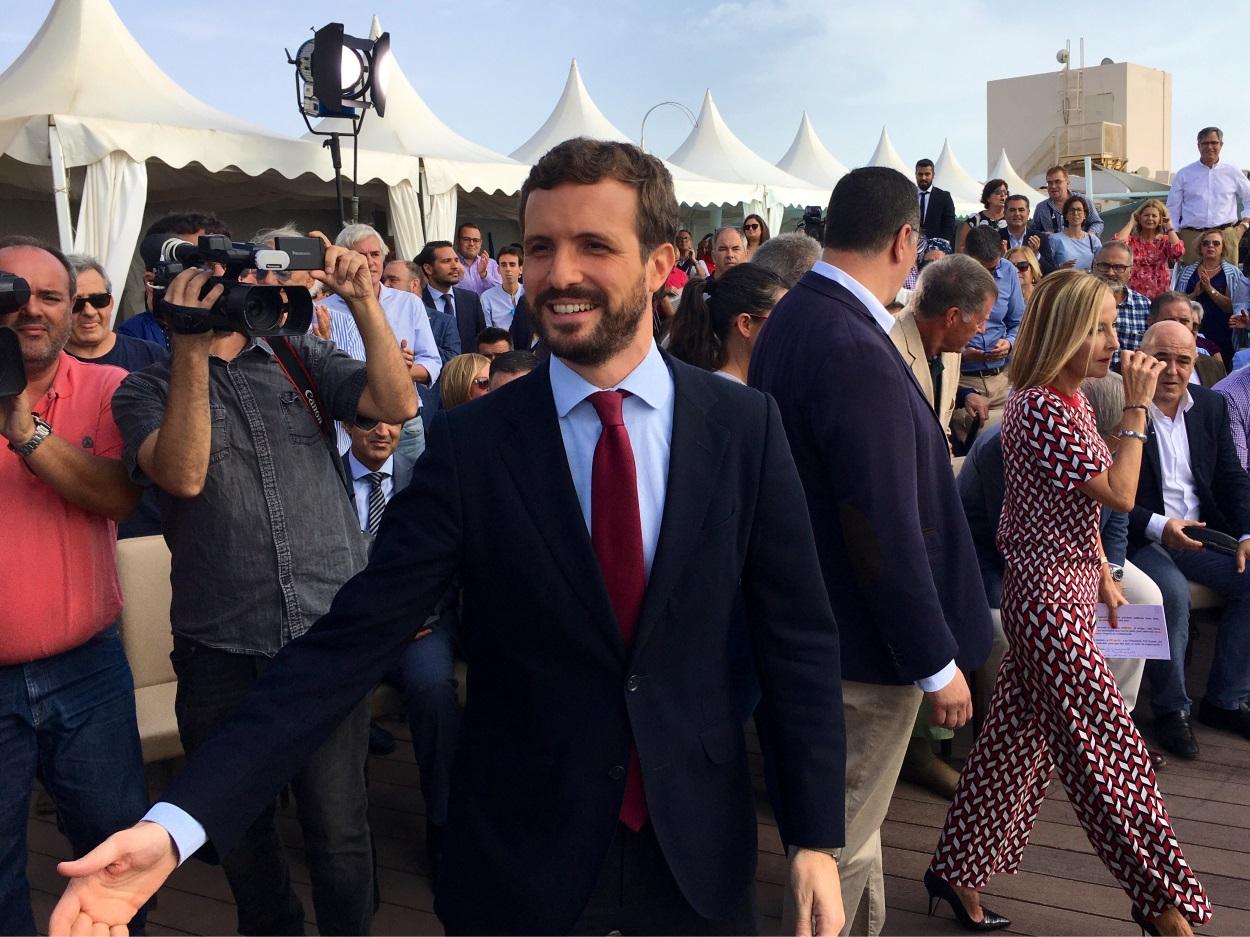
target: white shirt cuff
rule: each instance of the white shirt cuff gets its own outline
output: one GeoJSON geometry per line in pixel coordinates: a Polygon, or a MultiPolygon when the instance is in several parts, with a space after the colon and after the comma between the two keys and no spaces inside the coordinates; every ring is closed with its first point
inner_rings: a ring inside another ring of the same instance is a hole
{"type": "Polygon", "coordinates": [[[1165,516],[1158,514],[1152,514],[1151,518],[1147,525],[1146,532],[1147,537],[1156,542],[1161,542],[1167,519],[1165,516]]]}
{"type": "Polygon", "coordinates": [[[164,828],[171,838],[178,853],[178,862],[179,866],[207,842],[206,832],[201,824],[180,808],[167,802],[158,802],[149,809],[141,820],[156,823],[164,828]]]}
{"type": "Polygon", "coordinates": [[[933,692],[943,689],[953,680],[957,670],[955,660],[951,661],[935,674],[929,677],[914,682],[916,686],[925,692],[933,692]]]}

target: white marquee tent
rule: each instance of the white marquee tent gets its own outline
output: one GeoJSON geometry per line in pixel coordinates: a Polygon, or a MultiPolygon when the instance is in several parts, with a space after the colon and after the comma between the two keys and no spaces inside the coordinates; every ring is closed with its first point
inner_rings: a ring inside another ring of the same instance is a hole
{"type": "Polygon", "coordinates": [[[848,170],[825,146],[816,133],[805,110],[795,136],[787,152],[776,164],[778,168],[819,188],[831,191],[841,177],[847,174],[848,170]]]}
{"type": "Polygon", "coordinates": [[[981,198],[983,183],[979,182],[964,169],[955,156],[950,146],[949,140],[945,140],[940,154],[934,168],[934,186],[950,192],[957,212],[966,214],[980,211],[982,207],[981,198]]]}
{"type": "Polygon", "coordinates": [[[748,210],[764,214],[771,230],[779,231],[786,205],[800,206],[822,203],[828,200],[827,193],[769,163],[744,144],[729,128],[721,116],[708,89],[695,126],[685,140],[669,158],[674,163],[696,173],[758,187],[755,204],[748,210]]]}
{"type": "MultiPolygon", "coordinates": [[[[413,258],[428,240],[452,240],[455,230],[459,189],[511,195],[519,191],[529,167],[460,136],[435,115],[410,82],[395,59],[391,61],[386,97],[386,115],[383,119],[372,113],[366,114],[357,145],[370,150],[419,158],[425,211],[420,211],[415,174],[388,184],[391,229],[399,256],[413,258]]],[[[350,122],[339,119],[327,119],[318,123],[315,129],[325,132],[337,130],[350,132],[350,122]]],[[[377,16],[373,18],[369,37],[376,40],[383,31],[377,16]]],[[[308,133],[304,139],[320,141],[320,137],[308,133]]]]}
{"type": "Polygon", "coordinates": [[[1045,198],[1046,194],[1031,185],[1019,175],[1010,161],[1004,148],[1000,152],[1000,157],[992,168],[988,171],[987,178],[1001,178],[1007,183],[1010,194],[1022,194],[1028,196],[1030,200],[1030,204],[1035,206],[1040,198],[1045,198]]]}
{"type": "Polygon", "coordinates": [[[913,167],[908,166],[902,159],[894,147],[885,126],[883,126],[877,145],[865,166],[894,168],[909,178],[913,178],[913,167]]]}
{"type": "MultiPolygon", "coordinates": [[[[591,98],[584,84],[577,61],[573,60],[561,95],[548,118],[531,137],[511,154],[513,159],[532,164],[551,148],[566,140],[581,136],[593,139],[630,142],[629,138],[606,117],[591,98]]],[[[737,204],[751,201],[756,195],[755,188],[741,183],[710,178],[678,165],[665,162],[673,178],[678,202],[689,205],[737,204]]]]}
{"type": "MultiPolygon", "coordinates": [[[[265,174],[287,180],[310,175],[323,181],[332,179],[332,168],[319,147],[259,128],[202,103],[166,75],[133,38],[107,0],[57,0],[37,34],[0,79],[0,144],[6,185],[33,187],[30,167],[49,167],[62,246],[100,258],[115,284],[124,283],[139,234],[149,190],[148,164],[180,168],[196,162],[210,173],[227,172],[253,178],[265,174]],[[75,233],[71,224],[68,169],[87,167],[75,233]],[[101,77],[100,62],[107,63],[107,76],[101,77]]],[[[416,161],[409,156],[361,153],[361,177],[397,182],[417,172],[416,161]]]]}

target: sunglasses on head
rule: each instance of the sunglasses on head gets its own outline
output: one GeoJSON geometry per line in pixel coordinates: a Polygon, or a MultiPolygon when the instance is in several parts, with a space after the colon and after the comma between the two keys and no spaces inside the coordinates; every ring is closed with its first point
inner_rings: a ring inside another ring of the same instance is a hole
{"type": "Polygon", "coordinates": [[[72,306],[74,314],[82,313],[88,303],[94,308],[98,310],[106,308],[111,301],[111,294],[107,292],[102,292],[75,298],[72,306]]]}

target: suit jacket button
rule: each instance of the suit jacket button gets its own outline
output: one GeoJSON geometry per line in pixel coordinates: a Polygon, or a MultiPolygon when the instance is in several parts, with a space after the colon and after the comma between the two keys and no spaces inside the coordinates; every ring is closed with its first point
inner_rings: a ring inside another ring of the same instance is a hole
{"type": "Polygon", "coordinates": [[[641,682],[640,678],[636,675],[630,675],[626,684],[627,691],[632,692],[636,691],[639,689],[641,682]]]}
{"type": "Polygon", "coordinates": [[[610,779],[617,781],[624,779],[626,775],[626,770],[624,766],[619,765],[615,765],[607,772],[610,779]]]}

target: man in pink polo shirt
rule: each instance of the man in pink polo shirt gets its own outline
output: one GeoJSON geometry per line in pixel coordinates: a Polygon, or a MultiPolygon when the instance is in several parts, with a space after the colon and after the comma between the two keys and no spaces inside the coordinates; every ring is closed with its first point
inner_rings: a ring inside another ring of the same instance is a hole
{"type": "MultiPolygon", "coordinates": [[[[18,334],[27,378],[26,391],[15,397],[0,397],[0,434],[9,445],[0,447],[0,517],[4,518],[5,559],[0,564],[0,828],[0,933],[36,933],[25,870],[28,806],[36,770],[55,802],[60,823],[79,856],[109,833],[133,824],[147,809],[131,674],[114,625],[122,603],[115,565],[116,522],[131,513],[139,497],[119,459],[123,441],[111,414],[110,399],[126,374],[122,369],[79,362],[62,350],[71,332],[75,276],[62,253],[28,237],[0,237],[0,270],[22,277],[30,287],[30,301],[0,321],[18,334]]],[[[130,926],[143,925],[142,910],[130,926]]]]}

